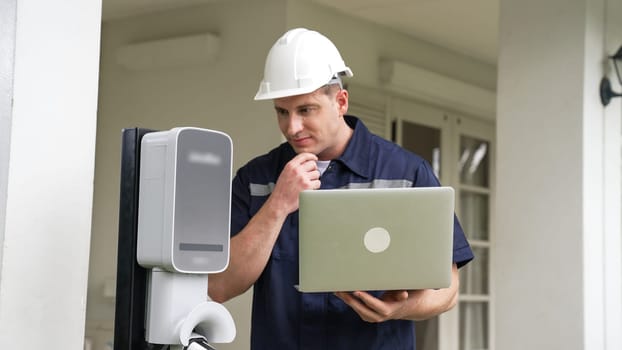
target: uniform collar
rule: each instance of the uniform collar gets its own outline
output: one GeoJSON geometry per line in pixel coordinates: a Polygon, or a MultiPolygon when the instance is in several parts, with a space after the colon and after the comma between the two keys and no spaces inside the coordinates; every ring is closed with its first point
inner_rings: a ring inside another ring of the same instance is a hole
{"type": "Polygon", "coordinates": [[[370,161],[371,141],[372,135],[363,123],[356,117],[348,115],[344,115],[344,118],[349,127],[353,129],[353,134],[343,154],[337,159],[349,168],[353,172],[363,177],[368,178],[371,171],[370,168],[370,161]]]}

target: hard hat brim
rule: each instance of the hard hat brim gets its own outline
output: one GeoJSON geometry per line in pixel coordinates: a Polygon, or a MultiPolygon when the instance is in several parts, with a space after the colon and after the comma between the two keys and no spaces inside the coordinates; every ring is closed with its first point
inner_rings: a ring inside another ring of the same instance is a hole
{"type": "MultiPolygon", "coordinates": [[[[301,95],[313,92],[321,87],[326,85],[326,83],[301,88],[291,89],[282,89],[270,91],[269,87],[262,82],[254,98],[255,101],[263,100],[267,100],[280,98],[301,95]]],[[[353,73],[349,67],[345,67],[343,71],[339,73],[339,76],[343,76],[352,77],[353,73]]],[[[332,77],[326,81],[329,82],[332,78],[332,77]]]]}

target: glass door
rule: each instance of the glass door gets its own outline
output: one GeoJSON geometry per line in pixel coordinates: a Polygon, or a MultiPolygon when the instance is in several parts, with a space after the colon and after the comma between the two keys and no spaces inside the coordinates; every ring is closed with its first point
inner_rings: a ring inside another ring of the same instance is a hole
{"type": "MultiPolygon", "coordinates": [[[[424,105],[398,99],[393,99],[391,104],[392,116],[392,140],[408,150],[419,155],[429,162],[435,174],[444,185],[451,179],[447,154],[449,150],[449,132],[448,117],[441,110],[424,105]]],[[[416,350],[439,350],[440,333],[442,326],[438,316],[428,320],[415,322],[416,344],[416,350]]]]}
{"type": "Polygon", "coordinates": [[[417,350],[482,350],[489,349],[491,330],[490,317],[491,313],[490,300],[490,240],[492,169],[492,139],[494,131],[492,124],[427,105],[394,98],[391,102],[391,130],[392,140],[427,160],[443,185],[452,186],[456,193],[456,212],[474,252],[476,259],[460,270],[460,295],[457,307],[438,317],[415,323],[417,350]]]}
{"type": "MultiPolygon", "coordinates": [[[[445,171],[441,166],[441,137],[442,129],[438,127],[404,120],[400,122],[400,135],[402,146],[407,149],[421,156],[430,163],[435,174],[439,179],[441,176],[441,170],[445,171]]],[[[434,350],[438,349],[438,318],[416,322],[416,349],[421,350],[434,350]]],[[[398,122],[396,121],[393,127],[396,128],[398,122]]]]}
{"type": "Polygon", "coordinates": [[[456,126],[454,136],[456,143],[455,153],[459,156],[456,164],[455,175],[457,212],[476,258],[470,263],[460,270],[460,296],[458,306],[459,322],[459,350],[486,350],[490,348],[491,324],[490,320],[491,310],[490,271],[491,221],[492,155],[493,130],[491,125],[461,116],[456,116],[456,126]]]}
{"type": "Polygon", "coordinates": [[[450,161],[448,154],[451,145],[449,136],[450,130],[449,116],[439,109],[429,106],[399,99],[391,99],[391,106],[392,131],[391,135],[392,141],[396,142],[406,149],[419,155],[429,162],[436,175],[442,183],[447,184],[451,181],[450,161]]]}

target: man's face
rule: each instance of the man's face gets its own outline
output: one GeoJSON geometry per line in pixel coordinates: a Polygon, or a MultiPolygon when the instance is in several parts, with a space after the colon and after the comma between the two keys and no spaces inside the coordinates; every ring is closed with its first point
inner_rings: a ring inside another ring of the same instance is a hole
{"type": "Polygon", "coordinates": [[[350,130],[343,118],[348,106],[348,91],[332,87],[323,87],[311,93],[275,99],[274,104],[280,129],[287,140],[297,153],[308,152],[317,155],[320,160],[328,160],[336,158],[343,152],[350,136],[350,130]]]}

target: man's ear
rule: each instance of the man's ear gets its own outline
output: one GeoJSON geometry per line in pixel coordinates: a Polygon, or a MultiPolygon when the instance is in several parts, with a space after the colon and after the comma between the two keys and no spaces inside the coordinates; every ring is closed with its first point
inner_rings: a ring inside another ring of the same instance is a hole
{"type": "Polygon", "coordinates": [[[337,92],[337,93],[335,98],[338,106],[339,113],[342,115],[347,113],[348,107],[348,103],[349,95],[347,90],[343,89],[342,89],[337,92]]]}

